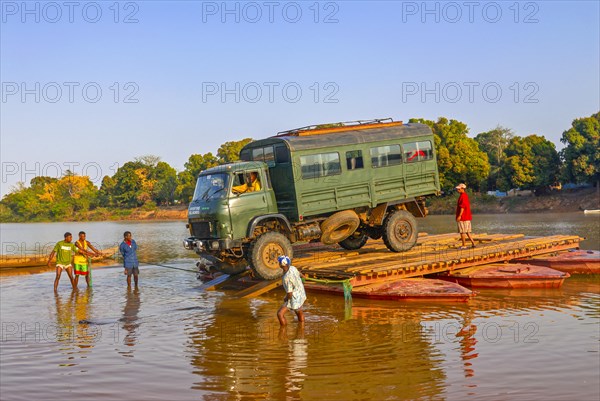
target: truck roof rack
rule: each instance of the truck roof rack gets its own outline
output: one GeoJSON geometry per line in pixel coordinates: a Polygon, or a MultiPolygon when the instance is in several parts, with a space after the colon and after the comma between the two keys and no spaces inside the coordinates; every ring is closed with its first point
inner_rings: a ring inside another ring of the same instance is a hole
{"type": "Polygon", "coordinates": [[[382,118],[384,119],[361,120],[324,124],[312,125],[285,131],[279,132],[275,135],[276,137],[285,136],[304,136],[325,134],[355,130],[360,129],[360,130],[364,129],[379,128],[391,126],[399,126],[403,124],[402,120],[394,122],[392,118],[382,118]]]}

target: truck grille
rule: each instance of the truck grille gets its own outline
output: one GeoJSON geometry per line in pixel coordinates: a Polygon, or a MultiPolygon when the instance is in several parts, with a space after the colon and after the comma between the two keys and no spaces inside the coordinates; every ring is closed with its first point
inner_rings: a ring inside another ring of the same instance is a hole
{"type": "Polygon", "coordinates": [[[191,224],[193,235],[194,237],[202,239],[205,238],[210,238],[211,236],[211,227],[210,222],[192,222],[191,224]]]}

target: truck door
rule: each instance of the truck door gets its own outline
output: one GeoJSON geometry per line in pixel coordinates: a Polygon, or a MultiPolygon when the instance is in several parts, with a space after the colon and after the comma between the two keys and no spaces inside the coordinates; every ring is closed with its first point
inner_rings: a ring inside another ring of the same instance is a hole
{"type": "Polygon", "coordinates": [[[254,169],[250,170],[238,171],[234,173],[230,199],[230,210],[234,236],[235,239],[245,238],[249,222],[255,217],[269,213],[269,204],[274,201],[269,198],[272,196],[272,189],[270,195],[266,189],[269,185],[267,178],[261,170],[254,169]]]}

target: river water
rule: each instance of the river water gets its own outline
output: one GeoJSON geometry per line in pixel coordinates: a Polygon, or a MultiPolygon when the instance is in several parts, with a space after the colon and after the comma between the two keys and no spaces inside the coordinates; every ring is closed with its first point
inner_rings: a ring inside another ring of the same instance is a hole
{"type": "MultiPolygon", "coordinates": [[[[193,272],[165,267],[193,270],[194,255],[183,249],[180,240],[187,235],[184,222],[105,222],[95,223],[2,224],[2,253],[47,251],[68,230],[75,233],[83,229],[97,246],[106,249],[118,243],[124,230],[130,230],[140,246],[141,268],[139,290],[128,290],[121,267],[94,268],[92,289],[73,291],[63,277],[56,296],[52,290],[54,272],[0,275],[0,399],[5,400],[156,400],[303,399],[376,400],[389,399],[600,400],[600,276],[571,276],[559,290],[484,290],[466,304],[379,302],[355,299],[347,306],[342,297],[310,293],[305,305],[306,323],[302,328],[295,321],[280,331],[275,314],[284,294],[280,288],[255,299],[237,299],[229,292],[203,292],[193,272]]],[[[577,214],[475,215],[475,233],[524,233],[528,235],[578,234],[587,238],[581,248],[600,250],[600,218],[577,214]]],[[[422,231],[434,234],[453,230],[452,216],[432,216],[420,221],[422,231]]]]}

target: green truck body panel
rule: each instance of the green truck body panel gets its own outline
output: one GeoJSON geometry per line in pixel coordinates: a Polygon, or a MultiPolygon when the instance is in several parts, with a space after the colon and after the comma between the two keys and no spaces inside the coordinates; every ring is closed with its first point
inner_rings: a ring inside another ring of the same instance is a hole
{"type": "Polygon", "coordinates": [[[278,136],[252,142],[244,147],[240,153],[242,160],[252,160],[261,154],[260,149],[273,147],[274,161],[267,161],[272,182],[276,195],[278,210],[293,222],[312,216],[332,213],[343,210],[364,207],[375,207],[379,204],[434,194],[440,192],[439,179],[433,141],[433,134],[428,126],[421,124],[405,124],[405,125],[365,130],[358,129],[344,132],[310,136],[278,136]],[[302,157],[310,158],[316,154],[334,154],[338,155],[339,164],[331,171],[320,172],[311,178],[304,178],[302,157]],[[375,167],[371,156],[371,148],[399,145],[401,153],[402,160],[394,160],[397,164],[375,167]],[[427,160],[419,161],[411,161],[405,160],[407,144],[427,141],[431,143],[431,152],[427,160]],[[351,169],[346,157],[347,153],[361,151],[363,167],[351,169]],[[287,162],[279,163],[277,159],[279,154],[287,162]]]}

